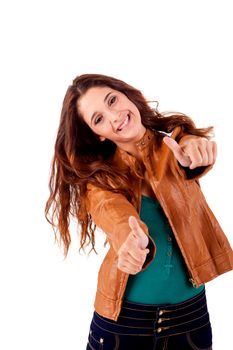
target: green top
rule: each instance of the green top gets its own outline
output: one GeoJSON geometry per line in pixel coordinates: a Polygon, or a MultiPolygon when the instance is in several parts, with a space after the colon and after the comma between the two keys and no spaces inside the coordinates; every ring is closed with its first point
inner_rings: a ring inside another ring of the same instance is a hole
{"type": "Polygon", "coordinates": [[[150,304],[176,303],[184,301],[198,294],[204,289],[204,285],[198,288],[194,288],[189,280],[189,275],[183,258],[168,221],[158,201],[142,195],[140,217],[147,225],[151,236],[155,242],[157,249],[155,257],[148,267],[143,271],[135,275],[130,275],[128,281],[124,297],[126,300],[134,302],[150,304]]]}

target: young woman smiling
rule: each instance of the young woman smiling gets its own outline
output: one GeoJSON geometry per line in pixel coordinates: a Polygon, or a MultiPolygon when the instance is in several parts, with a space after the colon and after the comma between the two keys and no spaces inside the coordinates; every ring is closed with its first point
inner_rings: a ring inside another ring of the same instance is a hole
{"type": "Polygon", "coordinates": [[[216,143],[210,139],[212,128],[197,128],[189,117],[180,113],[161,113],[152,109],[140,91],[119,79],[99,74],[83,74],[75,79],[65,95],[56,142],[50,181],[50,196],[46,205],[46,217],[53,226],[64,244],[64,254],[67,255],[70,243],[69,222],[70,216],[76,217],[81,226],[80,245],[82,249],[89,244],[95,251],[95,231],[96,225],[105,232],[109,248],[99,271],[93,318],[91,323],[87,349],[121,350],[204,349],[212,349],[212,334],[205,294],[205,283],[232,269],[233,263],[231,246],[207,203],[199,185],[199,178],[211,169],[216,159],[216,143]]]}

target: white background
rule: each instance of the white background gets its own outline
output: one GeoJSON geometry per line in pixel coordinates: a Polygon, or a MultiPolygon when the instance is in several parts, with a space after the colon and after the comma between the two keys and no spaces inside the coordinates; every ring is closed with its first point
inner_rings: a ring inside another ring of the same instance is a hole
{"type": "MultiPolygon", "coordinates": [[[[146,97],[160,102],[160,110],[176,110],[189,114],[199,127],[211,125],[215,127],[215,139],[218,145],[218,158],[213,170],[201,180],[202,187],[209,204],[229,239],[233,244],[232,219],[232,104],[233,61],[232,38],[233,27],[231,1],[165,1],[119,1],[48,1],[9,1],[0,4],[1,63],[0,68],[1,134],[0,138],[1,164],[1,214],[0,271],[1,275],[0,302],[0,348],[4,350],[22,349],[27,350],[80,350],[85,349],[93,307],[98,269],[106,251],[103,247],[104,238],[101,233],[97,238],[98,257],[93,252],[89,258],[78,254],[78,238],[72,226],[72,245],[67,259],[63,260],[62,252],[54,242],[53,230],[45,220],[43,212],[48,193],[48,175],[63,97],[68,86],[77,75],[84,73],[101,73],[111,75],[124,80],[142,91],[146,97]]],[[[209,309],[213,327],[215,350],[232,349],[232,339],[232,273],[227,273],[206,285],[209,309]]]]}

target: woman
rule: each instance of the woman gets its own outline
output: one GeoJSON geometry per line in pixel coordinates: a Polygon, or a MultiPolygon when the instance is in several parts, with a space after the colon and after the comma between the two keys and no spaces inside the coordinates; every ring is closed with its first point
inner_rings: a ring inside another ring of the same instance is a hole
{"type": "Polygon", "coordinates": [[[199,180],[214,164],[216,157],[216,143],[210,140],[212,127],[197,129],[190,118],[180,113],[162,114],[152,109],[140,91],[118,79],[98,74],[84,74],[75,79],[65,95],[55,148],[50,181],[50,196],[46,205],[46,216],[57,232],[64,245],[64,254],[67,255],[70,243],[69,222],[70,215],[76,217],[81,227],[81,249],[90,243],[95,251],[95,226],[105,231],[109,248],[99,271],[94,313],[89,334],[87,349],[141,349],[147,350],[156,349],[212,349],[212,334],[205,294],[205,283],[232,269],[233,263],[231,247],[219,224],[207,204],[200,188],[199,180]]]}

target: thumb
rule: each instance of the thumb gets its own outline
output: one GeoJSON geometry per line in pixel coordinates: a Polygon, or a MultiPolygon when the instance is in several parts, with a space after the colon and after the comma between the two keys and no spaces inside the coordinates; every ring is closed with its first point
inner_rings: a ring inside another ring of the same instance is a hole
{"type": "Polygon", "coordinates": [[[165,136],[163,139],[163,141],[170,149],[173,153],[175,157],[182,166],[189,166],[191,163],[190,158],[186,155],[185,154],[181,147],[175,140],[168,136],[165,136]]]}
{"type": "Polygon", "coordinates": [[[137,219],[133,216],[130,216],[128,221],[129,223],[129,225],[132,231],[134,231],[134,232],[137,236],[141,236],[141,232],[142,230],[139,224],[138,223],[137,219]]]}
{"type": "Polygon", "coordinates": [[[130,216],[128,221],[131,229],[137,238],[139,239],[140,245],[142,248],[143,250],[148,245],[149,239],[146,234],[142,229],[138,223],[137,219],[133,216],[130,216]]]}

